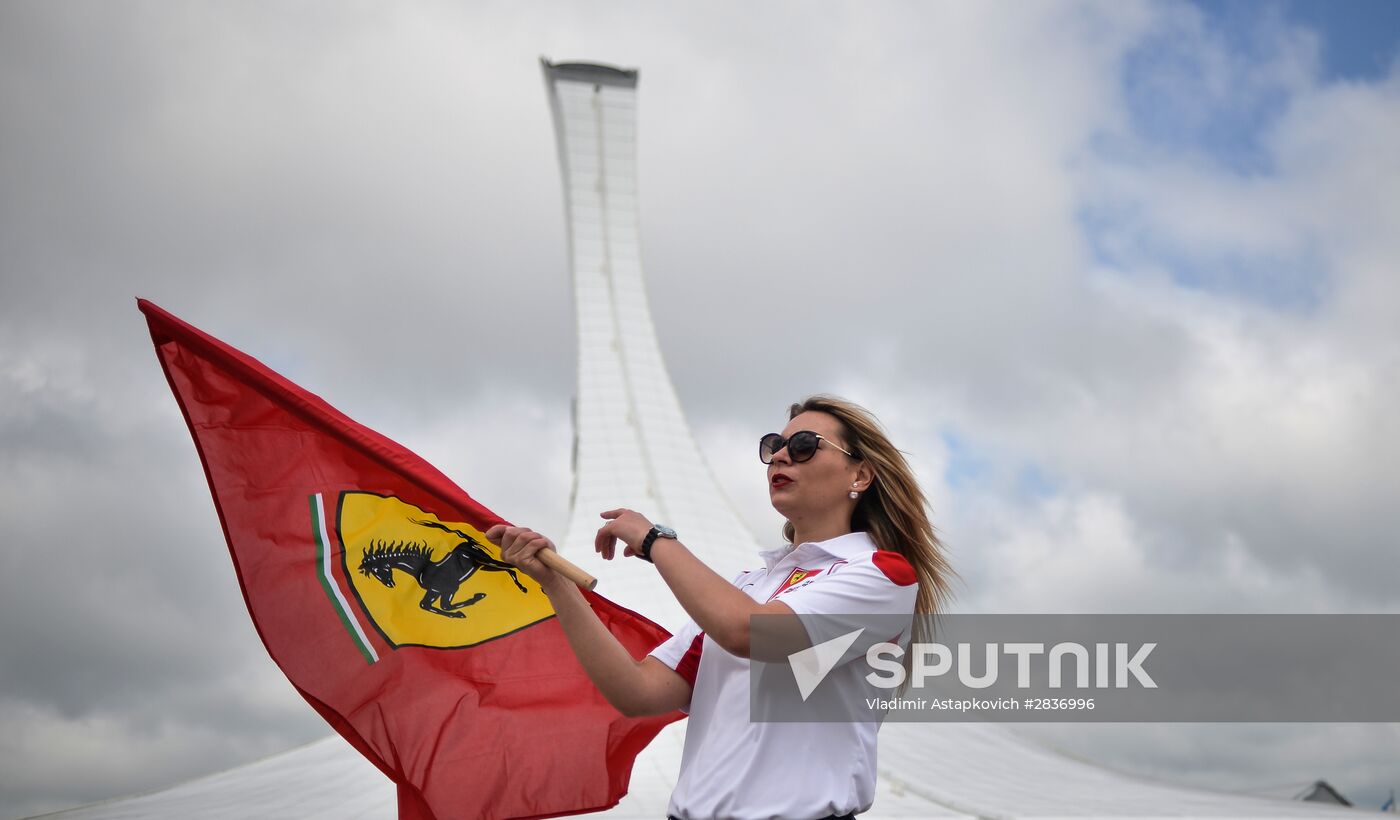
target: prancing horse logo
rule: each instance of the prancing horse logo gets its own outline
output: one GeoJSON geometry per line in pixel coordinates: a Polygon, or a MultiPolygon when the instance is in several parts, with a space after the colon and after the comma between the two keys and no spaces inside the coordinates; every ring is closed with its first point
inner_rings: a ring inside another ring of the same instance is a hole
{"type": "Polygon", "coordinates": [[[340,555],[343,577],[366,618],[390,646],[459,649],[475,646],[545,621],[555,614],[551,602],[534,580],[504,561],[498,548],[487,540],[479,524],[441,517],[437,513],[393,496],[356,490],[340,491],[335,531],[342,548],[340,555]]]}
{"type": "Polygon", "coordinates": [[[463,540],[441,559],[434,562],[431,548],[421,542],[373,542],[365,552],[359,566],[360,573],[373,577],[388,588],[395,588],[394,569],[411,576],[426,593],[418,605],[423,609],[449,618],[464,618],[466,614],[456,611],[477,603],[486,597],[486,592],[477,592],[465,601],[453,602],[454,598],[463,582],[480,570],[507,573],[521,593],[529,594],[512,565],[493,557],[470,535],[436,522],[411,519],[413,524],[438,529],[452,534],[463,540]]]}

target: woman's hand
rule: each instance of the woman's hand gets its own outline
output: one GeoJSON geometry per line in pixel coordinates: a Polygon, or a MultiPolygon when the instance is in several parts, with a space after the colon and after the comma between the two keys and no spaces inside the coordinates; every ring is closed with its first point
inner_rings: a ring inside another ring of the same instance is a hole
{"type": "Polygon", "coordinates": [[[548,538],[532,530],[522,527],[509,527],[498,524],[487,530],[484,534],[489,541],[501,548],[503,560],[515,566],[544,587],[558,578],[557,574],[540,560],[536,554],[545,549],[553,550],[554,546],[548,538]]]}
{"type": "Polygon", "coordinates": [[[601,517],[608,520],[599,530],[595,538],[595,550],[608,561],[614,557],[617,540],[621,540],[626,546],[623,556],[639,556],[642,543],[654,524],[645,517],[634,511],[626,509],[615,509],[601,513],[601,517]]]}

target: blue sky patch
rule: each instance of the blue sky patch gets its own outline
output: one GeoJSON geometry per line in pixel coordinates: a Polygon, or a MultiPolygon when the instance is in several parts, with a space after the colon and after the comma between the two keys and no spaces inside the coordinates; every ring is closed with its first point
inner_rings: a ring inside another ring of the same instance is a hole
{"type": "Polygon", "coordinates": [[[949,459],[944,474],[944,479],[951,488],[957,489],[966,487],[984,478],[990,465],[989,460],[983,455],[976,453],[962,437],[952,431],[946,430],[939,435],[948,451],[949,459]]]}
{"type": "Polygon", "coordinates": [[[1340,0],[1336,2],[1297,0],[1191,0],[1189,7],[1199,12],[1199,28],[1185,18],[1168,17],[1169,23],[1151,34],[1125,57],[1121,81],[1134,135],[1159,152],[1200,156],[1242,176],[1272,173],[1273,163],[1267,141],[1271,130],[1288,109],[1293,86],[1303,77],[1323,83],[1377,81],[1388,75],[1400,51],[1400,3],[1393,0],[1340,0]]]}
{"type": "Polygon", "coordinates": [[[1029,462],[1015,465],[1005,458],[1000,464],[992,454],[978,450],[963,436],[951,430],[945,430],[939,435],[948,450],[949,460],[944,473],[944,480],[952,489],[966,489],[979,485],[995,484],[1023,499],[1041,499],[1055,495],[1062,490],[1063,484],[1039,465],[1029,462]]]}
{"type": "Polygon", "coordinates": [[[1119,270],[1139,270],[1146,266],[1164,271],[1177,286],[1261,305],[1277,311],[1305,315],[1312,313],[1326,300],[1331,282],[1322,250],[1303,245],[1296,254],[1252,254],[1228,248],[1187,247],[1154,230],[1130,203],[1114,203],[1083,207],[1077,217],[1095,260],[1109,268],[1119,270]]]}
{"type": "Polygon", "coordinates": [[[1328,82],[1343,81],[1374,81],[1384,78],[1400,52],[1400,3],[1393,0],[1274,0],[1270,2],[1255,0],[1193,0],[1193,4],[1229,37],[1237,39],[1250,28],[1257,26],[1261,15],[1273,14],[1290,24],[1307,28],[1317,34],[1320,41],[1321,79],[1328,82]]]}

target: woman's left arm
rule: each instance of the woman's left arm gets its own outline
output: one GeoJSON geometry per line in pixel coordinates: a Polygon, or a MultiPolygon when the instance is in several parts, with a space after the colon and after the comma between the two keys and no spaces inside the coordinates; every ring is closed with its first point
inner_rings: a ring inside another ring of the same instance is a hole
{"type": "MultiPolygon", "coordinates": [[[[701,629],[726,651],[738,657],[751,657],[750,618],[756,615],[793,615],[793,609],[778,601],[760,604],[707,566],[677,539],[659,538],[653,542],[650,556],[662,578],[685,610],[701,629]]],[[[609,560],[614,557],[617,540],[626,543],[625,556],[639,555],[641,545],[653,524],[644,516],[631,510],[619,509],[601,513],[608,520],[598,532],[595,541],[596,550],[609,560]]]]}

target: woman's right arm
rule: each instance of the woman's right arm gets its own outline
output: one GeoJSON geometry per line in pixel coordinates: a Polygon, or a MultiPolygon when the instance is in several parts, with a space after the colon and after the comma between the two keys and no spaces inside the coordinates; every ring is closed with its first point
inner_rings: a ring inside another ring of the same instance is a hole
{"type": "Polygon", "coordinates": [[[498,525],[485,532],[486,537],[501,548],[503,560],[513,564],[539,583],[555,609],[556,616],[574,653],[587,674],[607,700],[624,715],[631,717],[661,714],[683,708],[689,704],[691,688],[685,679],[651,655],[637,662],[604,625],[577,587],[539,561],[536,554],[542,549],[554,549],[548,539],[530,529],[498,525]]]}

